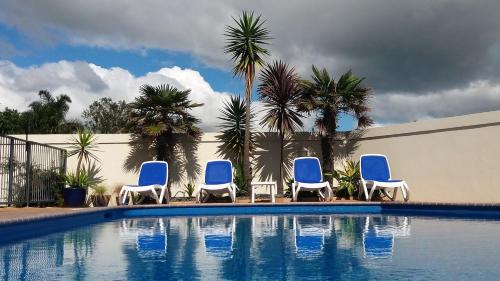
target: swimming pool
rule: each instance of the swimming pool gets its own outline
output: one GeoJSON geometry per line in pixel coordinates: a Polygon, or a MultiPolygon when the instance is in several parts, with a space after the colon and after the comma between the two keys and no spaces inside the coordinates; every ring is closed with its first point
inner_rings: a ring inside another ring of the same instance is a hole
{"type": "MultiPolygon", "coordinates": [[[[494,209],[475,211],[476,216],[471,216],[471,210],[447,207],[435,208],[425,207],[406,208],[405,212],[395,204],[385,209],[379,205],[335,206],[328,205],[290,206],[276,207],[250,207],[144,208],[127,208],[91,213],[73,220],[81,223],[69,229],[13,242],[4,241],[0,248],[0,278],[4,280],[259,280],[359,280],[388,279],[455,280],[459,279],[494,280],[500,273],[498,265],[500,254],[500,217],[494,209]]],[[[38,221],[50,227],[61,224],[64,218],[53,220],[38,221]]],[[[8,226],[12,230],[30,230],[26,223],[8,226]]],[[[0,229],[3,235],[8,230],[7,226],[0,229]]]]}

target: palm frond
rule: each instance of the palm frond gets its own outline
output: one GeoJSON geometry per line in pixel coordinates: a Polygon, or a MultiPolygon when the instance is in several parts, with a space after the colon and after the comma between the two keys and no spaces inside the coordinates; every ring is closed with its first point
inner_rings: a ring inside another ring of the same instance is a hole
{"type": "Polygon", "coordinates": [[[276,130],[286,135],[290,135],[303,125],[301,118],[303,116],[299,111],[298,107],[302,99],[301,82],[300,78],[293,67],[289,67],[285,62],[279,61],[275,61],[264,68],[260,77],[260,84],[257,89],[259,96],[267,111],[259,124],[265,125],[271,130],[276,130]]]}

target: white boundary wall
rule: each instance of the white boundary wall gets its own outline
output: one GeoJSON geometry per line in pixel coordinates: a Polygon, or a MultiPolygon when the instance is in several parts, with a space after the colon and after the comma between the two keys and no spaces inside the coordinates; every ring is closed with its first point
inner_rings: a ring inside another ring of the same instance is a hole
{"type": "MultiPolygon", "coordinates": [[[[394,178],[403,178],[410,184],[412,201],[445,202],[500,203],[500,111],[482,113],[367,129],[361,138],[355,141],[339,142],[341,146],[346,146],[350,149],[339,148],[336,153],[349,152],[350,157],[357,158],[364,153],[380,153],[388,156],[394,178]]],[[[142,146],[131,146],[129,134],[97,135],[102,169],[101,174],[109,188],[125,183],[134,183],[138,180],[136,173],[131,167],[136,166],[143,161],[152,159],[152,153],[142,146]]],[[[202,138],[197,150],[189,155],[180,154],[178,163],[171,163],[172,190],[174,194],[188,181],[186,174],[194,175],[195,166],[199,170],[198,175],[189,180],[196,183],[202,178],[202,169],[207,160],[219,158],[217,147],[221,144],[215,139],[216,133],[205,133],[202,138]]],[[[257,136],[258,145],[253,162],[253,168],[256,178],[263,180],[276,178],[279,170],[279,143],[276,135],[267,133],[257,136]]],[[[289,167],[293,157],[309,155],[321,157],[320,141],[310,134],[304,133],[296,136],[296,141],[288,145],[289,167]]],[[[71,135],[29,135],[30,140],[66,148],[71,135]]],[[[74,157],[68,159],[68,170],[74,170],[76,163],[74,157]]]]}

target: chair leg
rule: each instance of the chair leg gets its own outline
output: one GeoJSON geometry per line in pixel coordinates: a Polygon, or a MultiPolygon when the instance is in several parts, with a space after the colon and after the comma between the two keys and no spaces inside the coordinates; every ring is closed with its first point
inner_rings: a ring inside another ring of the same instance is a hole
{"type": "Polygon", "coordinates": [[[119,194],[118,199],[119,203],[120,201],[122,205],[125,205],[127,195],[127,191],[124,189],[122,189],[119,194]]]}
{"type": "Polygon", "coordinates": [[[375,191],[377,186],[374,184],[371,188],[369,195],[367,198],[367,201],[371,201],[371,199],[375,191]]]}
{"type": "Polygon", "coordinates": [[[364,182],[362,182],[363,191],[365,195],[365,200],[368,201],[369,201],[369,196],[368,191],[366,185],[366,183],[364,182]]]}
{"type": "Polygon", "coordinates": [[[153,197],[157,203],[157,204],[161,204],[160,201],[161,200],[158,195],[155,188],[153,187],[151,190],[151,192],[153,196],[153,197]]]}
{"type": "Polygon", "coordinates": [[[403,185],[402,190],[404,190],[403,193],[405,202],[409,200],[409,194],[410,196],[409,192],[410,193],[408,185],[407,186],[406,182],[403,182],[403,185]]]}
{"type": "Polygon", "coordinates": [[[162,187],[161,190],[159,198],[160,202],[159,200],[159,204],[162,204],[163,202],[164,197],[166,200],[167,201],[168,201],[165,197],[165,195],[166,191],[165,193],[166,188],[164,187],[162,187]]]}
{"type": "Polygon", "coordinates": [[[297,202],[298,198],[298,194],[300,190],[300,186],[297,185],[297,187],[293,195],[294,202],[297,202]]]}

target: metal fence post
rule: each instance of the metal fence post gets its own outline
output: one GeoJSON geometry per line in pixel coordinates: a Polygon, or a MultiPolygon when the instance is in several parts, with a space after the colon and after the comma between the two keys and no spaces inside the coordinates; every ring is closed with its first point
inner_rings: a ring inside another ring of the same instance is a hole
{"type": "Polygon", "coordinates": [[[14,140],[12,137],[10,140],[9,154],[8,167],[8,206],[11,206],[13,198],[12,198],[14,175],[14,140]]]}
{"type": "Polygon", "coordinates": [[[29,207],[30,195],[31,174],[31,159],[31,144],[28,140],[28,142],[26,142],[26,180],[25,185],[26,183],[25,190],[26,202],[26,206],[29,207]]]}

